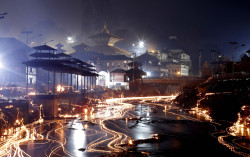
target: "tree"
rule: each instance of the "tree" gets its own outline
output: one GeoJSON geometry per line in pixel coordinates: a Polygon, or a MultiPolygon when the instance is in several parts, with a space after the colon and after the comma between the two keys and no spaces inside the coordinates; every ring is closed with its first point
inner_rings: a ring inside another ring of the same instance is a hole
{"type": "Polygon", "coordinates": [[[141,79],[143,75],[147,75],[146,74],[141,68],[142,65],[138,62],[134,61],[136,62],[131,62],[127,65],[131,67],[132,68],[126,71],[126,75],[128,76],[129,80],[130,81],[134,81],[138,79],[141,79]]]}
{"type": "Polygon", "coordinates": [[[212,74],[211,70],[207,61],[204,63],[204,66],[202,70],[202,78],[208,78],[212,76],[212,74]]]}

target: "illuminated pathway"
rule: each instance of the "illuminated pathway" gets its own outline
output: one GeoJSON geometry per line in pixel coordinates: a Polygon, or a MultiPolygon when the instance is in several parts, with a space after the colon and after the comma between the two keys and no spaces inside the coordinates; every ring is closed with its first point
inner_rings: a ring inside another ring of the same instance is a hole
{"type": "Polygon", "coordinates": [[[187,115],[180,109],[171,104],[171,100],[176,96],[165,96],[163,97],[141,97],[108,99],[106,104],[94,109],[90,109],[77,118],[46,121],[40,120],[31,124],[22,127],[16,134],[12,135],[0,143],[0,156],[36,156],[40,157],[65,156],[69,157],[76,156],[97,156],[117,153],[126,152],[129,140],[141,140],[150,138],[154,134],[159,134],[161,142],[155,143],[138,144],[137,151],[147,153],[173,153],[177,156],[190,155],[199,155],[204,156],[204,154],[199,154],[196,149],[206,152],[210,156],[215,155],[219,152],[223,152],[225,156],[235,155],[226,149],[215,140],[213,141],[209,135],[209,130],[214,130],[218,124],[212,122],[206,111],[195,108],[187,115]],[[190,141],[197,141],[197,143],[190,145],[190,141]],[[204,147],[203,144],[210,144],[209,147],[204,147]],[[204,120],[208,122],[203,123],[204,120]]]}

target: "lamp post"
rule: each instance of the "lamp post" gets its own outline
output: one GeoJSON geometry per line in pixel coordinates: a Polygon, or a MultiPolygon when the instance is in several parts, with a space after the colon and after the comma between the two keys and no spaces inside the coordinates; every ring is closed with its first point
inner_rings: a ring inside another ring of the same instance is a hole
{"type": "MultiPolygon", "coordinates": [[[[29,38],[28,40],[35,39],[33,38],[41,37],[43,35],[41,34],[34,36],[29,38]]],[[[32,41],[30,45],[32,45],[33,42],[32,41]]]]}
{"type": "Polygon", "coordinates": [[[50,40],[44,43],[44,45],[45,45],[50,42],[53,42],[55,40],[50,40]]]}
{"type": "Polygon", "coordinates": [[[29,34],[33,33],[31,32],[33,31],[24,31],[21,33],[26,34],[27,38],[26,39],[26,43],[28,47],[29,38],[29,34]]]}
{"type": "Polygon", "coordinates": [[[236,48],[237,50],[237,48],[245,46],[245,44],[239,45],[238,44],[237,42],[229,42],[232,46],[233,44],[232,51],[232,78],[234,78],[234,52],[236,48]],[[238,45],[238,46],[234,46],[234,45],[238,45]]]}
{"type": "Polygon", "coordinates": [[[28,47],[29,45],[29,40],[32,39],[39,37],[40,37],[43,35],[41,34],[31,37],[29,37],[29,34],[32,34],[32,31],[22,31],[23,34],[26,34],[26,43],[28,47]]]}

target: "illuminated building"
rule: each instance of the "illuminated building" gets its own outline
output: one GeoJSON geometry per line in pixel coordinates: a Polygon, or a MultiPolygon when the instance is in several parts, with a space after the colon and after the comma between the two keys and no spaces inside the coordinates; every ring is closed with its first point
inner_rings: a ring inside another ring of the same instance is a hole
{"type": "Polygon", "coordinates": [[[33,87],[37,93],[50,93],[48,92],[56,93],[61,91],[56,91],[57,86],[59,85],[67,87],[70,92],[75,91],[80,89],[85,91],[86,88],[89,89],[93,86],[97,75],[92,67],[94,67],[82,61],[64,53],[55,53],[56,49],[53,48],[46,45],[38,46],[34,48],[36,52],[30,55],[33,59],[29,61],[23,62],[27,66],[26,80],[27,78],[26,84],[26,88],[33,87]]]}
{"type": "Polygon", "coordinates": [[[114,70],[114,72],[119,71],[128,70],[128,68],[127,64],[132,61],[131,55],[133,55],[129,52],[123,49],[116,47],[115,44],[121,40],[123,40],[121,38],[115,35],[111,34],[107,27],[105,23],[104,27],[100,33],[93,35],[88,38],[96,44],[92,47],[85,44],[78,45],[73,47],[76,51],[73,53],[71,55],[84,61],[92,65],[96,65],[96,70],[99,75],[97,82],[96,81],[97,85],[104,87],[112,88],[114,87],[115,89],[126,88],[128,87],[128,83],[124,80],[120,79],[124,77],[124,73],[112,73],[114,70]],[[116,78],[120,78],[117,81],[116,82],[116,78]],[[115,81],[113,81],[114,79],[115,77],[115,81]]]}
{"type": "Polygon", "coordinates": [[[151,54],[147,52],[143,54],[142,55],[137,57],[136,60],[138,62],[142,64],[142,70],[147,73],[146,77],[167,77],[168,75],[168,69],[163,65],[162,65],[161,61],[151,54]]]}
{"type": "Polygon", "coordinates": [[[167,60],[167,57],[166,60],[161,60],[154,56],[153,54],[147,52],[136,58],[136,61],[140,62],[142,65],[142,70],[149,74],[151,74],[146,76],[147,77],[155,78],[166,77],[175,77],[188,76],[188,72],[189,70],[187,65],[179,63],[180,62],[175,62],[167,60]]]}
{"type": "Polygon", "coordinates": [[[180,48],[182,47],[177,41],[177,37],[175,36],[170,36],[169,39],[165,48],[157,53],[155,53],[156,58],[160,60],[162,65],[165,65],[168,70],[169,68],[169,72],[168,77],[188,76],[189,75],[189,71],[191,68],[191,61],[190,56],[186,53],[185,53],[183,49],[180,48]],[[180,74],[177,73],[180,72],[180,74]]]}

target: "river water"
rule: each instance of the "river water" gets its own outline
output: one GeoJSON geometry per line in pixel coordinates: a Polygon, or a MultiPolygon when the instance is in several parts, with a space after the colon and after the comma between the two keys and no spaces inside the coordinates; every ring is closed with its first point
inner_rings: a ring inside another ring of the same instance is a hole
{"type": "MultiPolygon", "coordinates": [[[[191,120],[181,114],[169,112],[164,112],[164,107],[160,106],[152,107],[155,105],[149,104],[136,104],[133,109],[125,114],[128,119],[111,119],[104,122],[107,128],[126,134],[130,139],[137,140],[148,139],[154,134],[158,134],[159,140],[153,143],[148,143],[138,144],[137,147],[125,153],[117,155],[130,156],[136,155],[133,152],[145,152],[150,156],[169,156],[173,157],[178,156],[224,156],[228,157],[236,155],[224,146],[219,144],[218,140],[209,134],[214,131],[214,127],[207,122],[201,121],[191,120]],[[141,120],[128,120],[133,116],[142,117],[141,120]]],[[[21,148],[27,153],[32,156],[40,157],[47,156],[75,156],[79,157],[90,156],[97,156],[114,155],[104,151],[108,151],[106,144],[108,143],[103,143],[97,148],[102,151],[87,152],[83,150],[88,146],[88,144],[100,138],[110,138],[111,136],[102,131],[101,127],[97,124],[81,121],[76,119],[77,120],[60,121],[56,121],[53,125],[41,127],[40,132],[46,136],[50,130],[55,130],[50,133],[49,141],[31,141],[22,143],[21,148]]]]}

